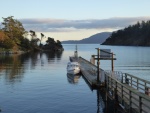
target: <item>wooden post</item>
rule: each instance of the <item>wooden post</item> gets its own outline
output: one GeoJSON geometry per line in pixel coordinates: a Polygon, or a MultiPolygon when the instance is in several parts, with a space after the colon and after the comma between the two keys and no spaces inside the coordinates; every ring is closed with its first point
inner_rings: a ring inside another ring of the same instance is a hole
{"type": "Polygon", "coordinates": [[[132,86],[132,76],[131,78],[131,88],[132,86]]]}
{"type": "Polygon", "coordinates": [[[137,78],[137,91],[139,88],[139,80],[137,78]]]}
{"type": "Polygon", "coordinates": [[[145,94],[149,96],[150,96],[150,88],[148,87],[146,87],[145,90],[145,94]]]}
{"type": "Polygon", "coordinates": [[[95,48],[97,49],[97,58],[98,56],[97,61],[97,83],[99,83],[99,70],[100,60],[99,62],[100,58],[100,49],[99,48],[95,48]]]}
{"type": "Polygon", "coordinates": [[[101,112],[100,111],[100,92],[101,91],[97,90],[97,113],[101,112]]]}
{"type": "Polygon", "coordinates": [[[90,61],[91,63],[95,65],[95,55],[92,55],[90,61]]]}
{"type": "Polygon", "coordinates": [[[139,95],[139,113],[142,113],[142,99],[139,95]]]}
{"type": "Polygon", "coordinates": [[[114,59],[113,61],[114,57],[113,52],[112,53],[112,58],[111,63],[112,61],[111,65],[112,63],[112,73],[114,70],[114,59]]]}
{"type": "Polygon", "coordinates": [[[125,72],[125,83],[129,85],[129,79],[127,78],[127,74],[125,72]]]}
{"type": "Polygon", "coordinates": [[[117,89],[117,82],[115,83],[116,85],[114,91],[115,91],[114,95],[115,93],[114,97],[115,96],[114,98],[116,99],[114,100],[118,102],[118,98],[117,89]]]}
{"type": "Polygon", "coordinates": [[[123,106],[123,86],[121,84],[121,103],[123,106]]]}
{"type": "Polygon", "coordinates": [[[131,109],[132,111],[132,95],[130,89],[129,91],[129,113],[132,113],[131,109]]]}

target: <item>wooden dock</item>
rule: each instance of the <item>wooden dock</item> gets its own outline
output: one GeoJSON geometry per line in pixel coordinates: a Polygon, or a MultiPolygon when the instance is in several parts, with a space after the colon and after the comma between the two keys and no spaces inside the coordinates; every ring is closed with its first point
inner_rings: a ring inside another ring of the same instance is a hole
{"type": "Polygon", "coordinates": [[[97,83],[97,66],[92,64],[92,63],[88,61],[81,57],[79,57],[78,61],[80,64],[80,68],[83,76],[87,81],[89,85],[93,88],[101,87],[104,86],[105,78],[104,74],[104,70],[100,69],[98,70],[102,73],[100,73],[99,81],[101,82],[97,83]]]}
{"type": "Polygon", "coordinates": [[[106,97],[108,97],[111,99],[116,101],[124,109],[129,113],[149,113],[150,111],[150,82],[126,73],[117,72],[111,71],[107,72],[101,69],[99,69],[100,74],[97,74],[98,70],[97,71],[97,66],[93,64],[85,59],[81,57],[78,57],[78,61],[80,64],[81,71],[83,75],[83,76],[87,82],[93,89],[97,89],[104,88],[106,93],[106,97]],[[96,76],[99,75],[99,77],[96,76]],[[97,80],[98,79],[100,80],[97,80]]]}

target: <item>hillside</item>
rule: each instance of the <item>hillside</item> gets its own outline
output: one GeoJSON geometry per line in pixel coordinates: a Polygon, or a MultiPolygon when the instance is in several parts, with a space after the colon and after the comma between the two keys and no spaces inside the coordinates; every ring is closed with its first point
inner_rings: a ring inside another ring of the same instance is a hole
{"type": "Polygon", "coordinates": [[[76,41],[78,40],[72,40],[62,41],[62,44],[100,44],[104,42],[111,34],[111,32],[101,32],[103,33],[98,33],[89,37],[90,38],[86,38],[81,40],[76,41]]]}
{"type": "Polygon", "coordinates": [[[131,46],[150,46],[150,21],[144,22],[143,20],[141,23],[137,22],[137,24],[128,26],[127,28],[120,30],[117,31],[112,33],[110,37],[107,39],[106,40],[103,44],[102,42],[102,45],[116,45],[131,46]]]}

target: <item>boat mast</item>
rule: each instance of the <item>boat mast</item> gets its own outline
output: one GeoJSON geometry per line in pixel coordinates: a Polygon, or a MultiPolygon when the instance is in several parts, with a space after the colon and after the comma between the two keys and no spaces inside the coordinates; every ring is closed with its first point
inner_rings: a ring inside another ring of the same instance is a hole
{"type": "Polygon", "coordinates": [[[74,53],[74,55],[77,59],[78,56],[78,53],[77,46],[76,44],[76,49],[74,53]]]}

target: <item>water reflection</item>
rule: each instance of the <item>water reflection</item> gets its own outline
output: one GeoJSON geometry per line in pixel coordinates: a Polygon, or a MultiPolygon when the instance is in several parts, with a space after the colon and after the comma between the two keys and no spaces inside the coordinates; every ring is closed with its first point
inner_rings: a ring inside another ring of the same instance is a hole
{"type": "MultiPolygon", "coordinates": [[[[51,52],[45,52],[44,54],[46,55],[48,62],[60,61],[62,56],[63,51],[59,51],[55,53],[51,52]],[[54,61],[54,59],[55,59],[55,60],[54,61]]],[[[42,52],[41,54],[43,54],[42,52]]]]}
{"type": "Polygon", "coordinates": [[[105,106],[104,102],[100,93],[100,90],[95,91],[97,92],[97,113],[103,113],[105,106]]]}
{"type": "Polygon", "coordinates": [[[106,90],[104,86],[104,88],[97,89],[93,89],[88,83],[85,79],[84,79],[87,84],[92,92],[93,90],[96,91],[97,101],[96,99],[97,103],[97,112],[95,113],[124,113],[124,112],[118,105],[117,107],[117,103],[113,100],[109,99],[106,95],[106,91],[104,90],[106,90]]]}
{"type": "Polygon", "coordinates": [[[82,75],[78,75],[68,74],[67,72],[67,79],[70,84],[77,84],[79,80],[79,79],[81,76],[82,75]]]}
{"type": "Polygon", "coordinates": [[[49,64],[53,63],[60,61],[62,56],[62,52],[55,53],[53,52],[30,52],[32,53],[28,53],[20,55],[0,55],[0,76],[3,76],[7,82],[13,83],[17,82],[21,82],[21,81],[23,78],[24,73],[26,73],[26,70],[30,68],[30,70],[36,69],[37,66],[43,66],[48,63],[49,64]]]}
{"type": "Polygon", "coordinates": [[[21,62],[21,57],[17,55],[10,55],[4,56],[6,55],[1,55],[0,58],[0,72],[2,72],[5,74],[0,74],[1,76],[4,75],[6,76],[4,77],[5,79],[10,81],[11,82],[15,82],[15,80],[14,78],[18,78],[16,80],[20,80],[24,77],[22,76],[24,72],[24,68],[21,62]]]}
{"type": "Polygon", "coordinates": [[[117,101],[113,100],[111,100],[108,96],[107,98],[105,88],[101,88],[103,89],[98,89],[96,90],[97,96],[97,113],[126,113],[126,111],[122,109],[119,105],[117,101]]]}

